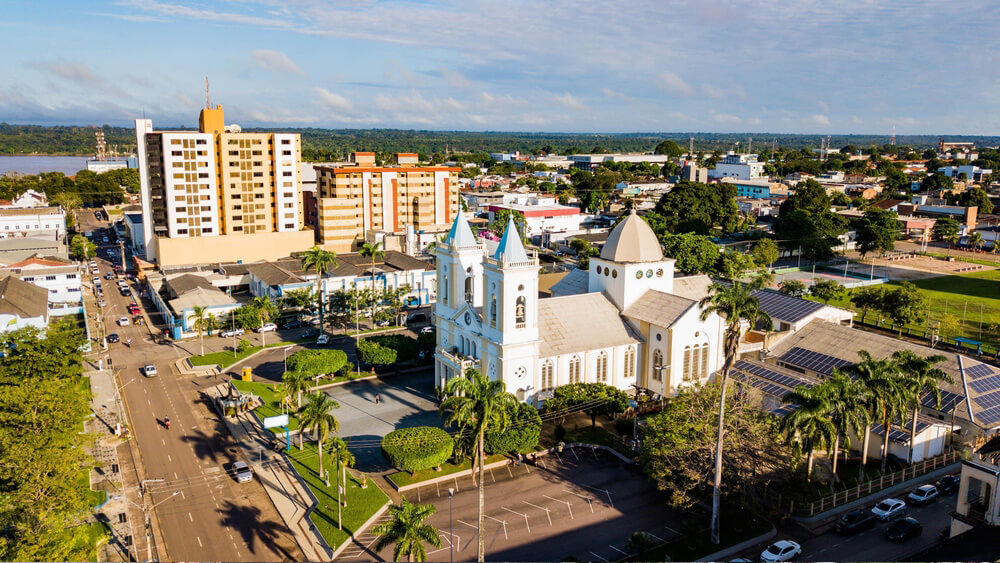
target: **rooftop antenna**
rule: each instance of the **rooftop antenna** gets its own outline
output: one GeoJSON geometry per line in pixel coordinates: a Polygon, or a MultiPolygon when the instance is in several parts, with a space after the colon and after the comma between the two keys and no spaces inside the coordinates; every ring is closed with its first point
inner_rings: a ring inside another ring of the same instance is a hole
{"type": "Polygon", "coordinates": [[[209,86],[209,80],[207,76],[205,78],[205,109],[211,109],[210,99],[209,86]]]}
{"type": "Polygon", "coordinates": [[[748,140],[748,146],[747,151],[748,153],[752,153],[752,137],[749,137],[748,140]]]}
{"type": "Polygon", "coordinates": [[[693,137],[689,137],[689,150],[688,155],[690,159],[693,155],[693,147],[694,137],[692,136],[693,137]]]}
{"type": "Polygon", "coordinates": [[[896,128],[895,124],[893,124],[892,129],[892,134],[890,140],[890,145],[896,145],[896,128]]]}

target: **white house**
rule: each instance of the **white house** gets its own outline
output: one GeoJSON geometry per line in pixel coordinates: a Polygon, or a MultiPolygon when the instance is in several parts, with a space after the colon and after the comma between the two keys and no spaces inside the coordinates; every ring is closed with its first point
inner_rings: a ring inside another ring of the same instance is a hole
{"type": "Polygon", "coordinates": [[[437,331],[434,378],[438,387],[468,368],[477,368],[491,379],[502,379],[519,400],[537,403],[549,397],[556,386],[578,382],[602,382],[630,392],[634,385],[661,396],[673,396],[681,387],[705,381],[721,366],[723,321],[715,314],[701,321],[697,300],[704,296],[707,283],[674,290],[674,260],[664,258],[658,239],[644,220],[632,213],[612,231],[599,257],[591,258],[586,284],[579,283],[575,292],[565,292],[558,297],[538,298],[539,258],[526,252],[512,220],[495,251],[488,255],[462,215],[457,217],[447,238],[437,249],[439,294],[433,315],[437,331]]]}
{"type": "Polygon", "coordinates": [[[48,293],[45,289],[21,280],[14,276],[8,276],[0,279],[0,331],[9,331],[16,330],[30,326],[43,329],[47,326],[49,317],[48,302],[48,293]]]}
{"type": "Polygon", "coordinates": [[[23,281],[31,283],[44,289],[48,292],[48,302],[53,315],[75,314],[82,311],[82,276],[78,267],[69,260],[54,256],[43,256],[37,254],[29,258],[0,268],[0,275],[16,276],[23,281]]]}
{"type": "Polygon", "coordinates": [[[0,209],[19,208],[23,209],[30,208],[44,207],[48,206],[48,197],[43,193],[39,193],[31,189],[29,189],[18,196],[11,200],[0,200],[0,209]]]}
{"type": "Polygon", "coordinates": [[[32,236],[37,237],[43,236],[47,238],[62,239],[66,234],[65,220],[66,216],[64,210],[59,207],[42,207],[38,208],[6,208],[0,209],[0,238],[32,236]]]}
{"type": "Polygon", "coordinates": [[[764,178],[764,163],[757,160],[757,154],[738,154],[730,152],[723,159],[716,163],[715,168],[709,170],[709,178],[718,179],[727,177],[742,180],[750,180],[764,178]]]}

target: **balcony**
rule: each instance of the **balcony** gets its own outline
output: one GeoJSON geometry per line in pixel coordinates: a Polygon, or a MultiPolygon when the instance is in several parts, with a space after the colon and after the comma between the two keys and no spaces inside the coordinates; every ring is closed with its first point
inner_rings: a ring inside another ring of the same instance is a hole
{"type": "Polygon", "coordinates": [[[764,333],[757,331],[748,331],[739,342],[738,355],[742,355],[747,353],[760,351],[765,348],[766,336],[764,333]]]}
{"type": "Polygon", "coordinates": [[[439,359],[444,363],[448,365],[459,373],[463,373],[470,368],[480,370],[480,360],[473,357],[460,354],[454,346],[449,348],[439,348],[436,354],[439,359]]]}

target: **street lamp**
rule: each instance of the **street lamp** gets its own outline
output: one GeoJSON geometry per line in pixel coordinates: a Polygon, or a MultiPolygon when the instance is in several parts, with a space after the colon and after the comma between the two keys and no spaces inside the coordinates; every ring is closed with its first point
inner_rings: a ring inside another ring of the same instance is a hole
{"type": "Polygon", "coordinates": [[[450,546],[450,561],[453,562],[454,542],[453,528],[452,511],[453,500],[454,492],[454,488],[448,488],[449,500],[449,524],[450,546]]]}

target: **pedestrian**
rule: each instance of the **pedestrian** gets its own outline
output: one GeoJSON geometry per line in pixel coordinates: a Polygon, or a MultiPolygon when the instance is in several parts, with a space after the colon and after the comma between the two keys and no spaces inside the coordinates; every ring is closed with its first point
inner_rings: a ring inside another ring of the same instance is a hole
{"type": "Polygon", "coordinates": [[[374,400],[375,404],[379,404],[380,402],[380,394],[378,393],[376,393],[374,397],[374,400]]]}
{"type": "Polygon", "coordinates": [[[518,453],[517,460],[518,458],[518,462],[517,465],[520,466],[523,461],[523,455],[520,453],[518,453]]]}

